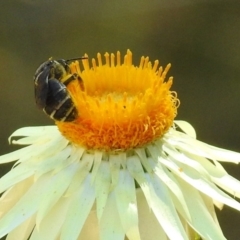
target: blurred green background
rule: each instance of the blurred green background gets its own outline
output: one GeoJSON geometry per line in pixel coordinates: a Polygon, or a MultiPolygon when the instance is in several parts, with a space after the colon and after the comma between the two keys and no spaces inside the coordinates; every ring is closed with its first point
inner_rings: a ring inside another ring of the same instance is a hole
{"type": "MultiPolygon", "coordinates": [[[[7,137],[15,130],[21,127],[53,124],[35,105],[33,91],[33,75],[39,64],[52,56],[56,59],[78,57],[87,52],[90,58],[95,57],[97,52],[115,52],[119,50],[124,54],[128,48],[133,51],[135,63],[138,64],[140,56],[149,56],[151,60],[159,59],[162,65],[172,62],[170,74],[174,76],[173,90],[177,91],[181,102],[177,118],[189,121],[195,127],[199,139],[210,144],[240,152],[240,133],[239,129],[240,115],[240,1],[200,0],[101,0],[40,0],[9,0],[0,2],[0,85],[0,108],[1,116],[0,155],[18,148],[14,146],[8,146],[7,137]]],[[[232,240],[239,239],[240,229],[240,213],[225,206],[222,212],[218,212],[220,223],[226,238],[232,240]]],[[[230,174],[240,179],[240,166],[226,163],[224,166],[230,174]]],[[[9,169],[9,165],[1,166],[1,176],[9,169]]]]}

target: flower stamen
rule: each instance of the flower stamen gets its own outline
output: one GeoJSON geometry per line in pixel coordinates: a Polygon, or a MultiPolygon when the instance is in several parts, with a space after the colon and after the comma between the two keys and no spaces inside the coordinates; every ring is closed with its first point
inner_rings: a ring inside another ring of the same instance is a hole
{"type": "Polygon", "coordinates": [[[75,62],[70,65],[71,71],[80,75],[84,82],[85,92],[82,91],[77,81],[70,84],[68,88],[79,113],[79,117],[73,122],[56,122],[57,126],[64,136],[72,142],[78,145],[93,149],[110,150],[124,150],[139,147],[152,141],[160,137],[170,128],[177,113],[177,109],[179,102],[175,94],[170,89],[172,82],[172,77],[165,81],[166,75],[172,65],[168,64],[166,68],[158,67],[160,61],[156,60],[152,66],[148,57],[142,57],[138,68],[132,64],[132,53],[128,50],[124,58],[124,63],[121,63],[121,56],[119,51],[116,55],[107,53],[104,55],[105,59],[105,64],[103,63],[101,54],[97,54],[97,64],[95,59],[92,59],[92,67],[90,67],[88,59],[82,60],[83,66],[83,70],[79,67],[79,62],[75,62]]]}

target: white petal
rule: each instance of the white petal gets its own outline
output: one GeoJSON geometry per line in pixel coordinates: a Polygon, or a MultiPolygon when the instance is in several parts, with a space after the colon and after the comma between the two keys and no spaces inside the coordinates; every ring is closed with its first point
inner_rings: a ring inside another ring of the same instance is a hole
{"type": "Polygon", "coordinates": [[[135,180],[141,185],[144,185],[146,183],[146,179],[145,174],[141,165],[139,157],[135,155],[127,158],[127,168],[130,173],[135,180]]]}
{"type": "Polygon", "coordinates": [[[189,158],[183,153],[176,150],[171,149],[171,146],[170,146],[166,144],[166,145],[163,146],[163,149],[170,157],[172,159],[175,161],[182,163],[191,167],[199,172],[200,174],[208,179],[210,179],[210,177],[208,173],[204,167],[197,161],[193,158],[194,159],[189,158]]]}
{"type": "Polygon", "coordinates": [[[28,178],[34,174],[34,169],[31,164],[26,164],[15,167],[11,170],[5,175],[0,179],[0,193],[4,192],[6,190],[10,187],[22,181],[23,180],[28,178]]]}
{"type": "Polygon", "coordinates": [[[68,140],[60,136],[60,137],[53,139],[49,142],[39,145],[33,145],[36,146],[36,150],[31,152],[30,156],[28,157],[37,157],[41,159],[45,159],[47,157],[54,155],[58,152],[59,152],[65,148],[68,144],[68,140]]]}
{"type": "Polygon", "coordinates": [[[205,204],[207,208],[207,210],[210,214],[212,216],[213,220],[221,233],[222,233],[223,235],[222,230],[218,221],[217,216],[215,210],[214,203],[213,199],[206,195],[200,192],[199,193],[205,204]]]}
{"type": "Polygon", "coordinates": [[[175,120],[174,123],[178,125],[184,132],[193,138],[197,139],[196,138],[196,132],[192,125],[185,121],[179,120],[175,120]]]}
{"type": "Polygon", "coordinates": [[[212,181],[222,188],[223,189],[233,195],[239,198],[240,198],[240,181],[239,181],[228,174],[221,165],[221,164],[216,161],[215,162],[214,161],[215,165],[205,158],[193,155],[188,155],[190,156],[199,162],[208,172],[211,177],[212,181]]]}
{"type": "Polygon", "coordinates": [[[114,193],[112,192],[111,192],[108,197],[107,203],[103,213],[103,215],[100,221],[100,240],[124,240],[124,238],[125,234],[121,224],[120,218],[118,212],[117,210],[116,212],[117,207],[116,205],[114,193]]]}
{"type": "Polygon", "coordinates": [[[109,157],[110,169],[112,180],[112,184],[111,188],[113,189],[117,184],[118,183],[119,171],[121,162],[119,160],[119,156],[117,155],[112,155],[112,153],[109,157]]]}
{"type": "Polygon", "coordinates": [[[114,192],[115,192],[116,201],[119,214],[123,228],[129,240],[140,240],[140,235],[138,227],[138,215],[136,199],[136,193],[134,180],[126,170],[121,170],[119,176],[119,180],[114,192]]]}
{"type": "Polygon", "coordinates": [[[32,216],[24,222],[11,231],[7,236],[6,240],[17,240],[15,239],[24,240],[28,240],[31,233],[35,225],[35,216],[32,216]]]}
{"type": "Polygon", "coordinates": [[[167,134],[165,134],[163,142],[165,141],[174,146],[178,149],[181,150],[197,155],[198,155],[215,160],[229,162],[239,163],[240,161],[240,153],[239,153],[232,151],[215,147],[202,142],[194,139],[183,133],[181,133],[175,130],[171,129],[167,134]]]}
{"type": "Polygon", "coordinates": [[[68,145],[68,141],[64,138],[62,137],[58,137],[60,138],[52,139],[52,141],[42,144],[38,144],[29,146],[21,149],[21,150],[28,149],[28,151],[24,152],[24,156],[22,153],[21,155],[23,156],[16,158],[19,159],[15,165],[16,165],[19,163],[31,161],[29,162],[38,162],[40,163],[48,158],[53,156],[57,153],[64,149],[68,145]]]}
{"type": "Polygon", "coordinates": [[[240,198],[240,181],[239,181],[231,176],[227,174],[221,177],[213,177],[212,180],[220,187],[231,194],[235,197],[236,197],[240,198]]]}
{"type": "Polygon", "coordinates": [[[118,153],[118,157],[120,164],[121,162],[121,166],[124,170],[125,169],[127,168],[126,163],[127,155],[126,157],[126,152],[120,152],[122,153],[118,153]]]}
{"type": "Polygon", "coordinates": [[[97,216],[100,221],[102,215],[105,208],[108,197],[108,195],[110,191],[111,179],[109,163],[104,161],[102,161],[100,165],[95,179],[94,184],[96,194],[96,198],[97,216]]]}
{"type": "Polygon", "coordinates": [[[76,194],[71,197],[73,198],[69,204],[69,208],[62,228],[60,240],[69,240],[71,239],[74,240],[78,237],[91,209],[95,200],[95,192],[91,184],[90,174],[85,179],[80,188],[76,193],[76,194]]]}
{"type": "Polygon", "coordinates": [[[53,171],[53,174],[57,173],[72,164],[79,163],[79,162],[82,157],[82,156],[86,149],[85,149],[81,147],[76,148],[74,145],[69,145],[71,149],[71,152],[67,159],[64,161],[59,162],[61,163],[56,164],[56,165],[53,171]]]}
{"type": "MultiPolygon", "coordinates": [[[[224,240],[225,238],[222,234],[222,232],[218,225],[215,223],[200,195],[197,190],[179,178],[178,179],[179,183],[182,190],[185,196],[191,217],[191,221],[189,223],[201,236],[204,239],[209,240],[213,239],[224,240]]],[[[184,212],[183,214],[179,208],[179,210],[184,216],[184,212]]]]}
{"type": "Polygon", "coordinates": [[[64,169],[57,174],[53,176],[52,176],[50,184],[49,182],[47,197],[41,203],[38,210],[36,220],[36,224],[38,227],[40,223],[49,210],[53,207],[64,193],[67,188],[69,185],[72,179],[74,174],[76,173],[77,167],[78,164],[73,164],[71,165],[65,169],[64,169]]]}
{"type": "Polygon", "coordinates": [[[173,172],[178,176],[180,177],[193,186],[197,189],[211,197],[238,210],[240,210],[240,203],[239,203],[223,192],[218,188],[211,182],[210,182],[206,179],[202,178],[195,170],[191,169],[190,170],[188,166],[183,166],[183,164],[177,164],[168,160],[159,157],[159,161],[165,165],[173,172]]]}
{"type": "Polygon", "coordinates": [[[54,239],[58,236],[65,218],[69,204],[70,200],[69,198],[61,198],[56,204],[49,212],[47,216],[43,219],[39,227],[35,227],[35,228],[31,236],[30,240],[45,240],[47,235],[47,239],[54,239]]]}
{"type": "Polygon", "coordinates": [[[38,143],[51,141],[52,139],[61,137],[61,133],[57,130],[55,126],[51,127],[37,127],[37,129],[34,127],[30,127],[19,129],[12,134],[9,138],[9,143],[22,145],[26,145],[38,143]],[[13,140],[11,139],[15,137],[18,137],[16,138],[22,137],[22,138],[15,140],[13,140]],[[43,131],[39,130],[42,128],[46,129],[43,131]],[[25,131],[25,130],[29,130],[30,131],[25,131]]]}
{"type": "Polygon", "coordinates": [[[159,154],[159,150],[157,146],[152,144],[149,144],[147,147],[148,150],[153,159],[157,161],[159,154]]]}
{"type": "Polygon", "coordinates": [[[231,162],[240,163],[240,153],[239,153],[232,151],[220,148],[219,148],[209,145],[205,144],[210,148],[209,150],[215,156],[216,160],[221,161],[227,162],[231,162]]]}
{"type": "Polygon", "coordinates": [[[93,208],[90,212],[81,232],[77,240],[99,240],[99,235],[100,237],[99,230],[99,225],[98,220],[96,215],[96,211],[94,209],[94,205],[93,208]]]}
{"type": "Polygon", "coordinates": [[[0,156],[0,164],[7,163],[18,160],[19,159],[22,157],[26,156],[28,154],[33,151],[35,151],[35,148],[37,148],[33,145],[29,146],[28,146],[15,151],[4,155],[0,156]]]}
{"type": "Polygon", "coordinates": [[[215,159],[214,154],[208,151],[208,148],[204,148],[199,146],[196,141],[192,139],[190,143],[190,141],[182,141],[186,139],[184,139],[172,137],[170,138],[166,138],[162,141],[167,143],[167,147],[169,145],[174,147],[180,151],[187,152],[204,157],[210,158],[211,159],[215,159]]]}
{"type": "Polygon", "coordinates": [[[51,171],[58,167],[62,162],[67,161],[68,158],[71,152],[71,146],[67,146],[66,148],[59,152],[49,158],[47,158],[41,161],[39,161],[38,165],[37,163],[37,167],[35,177],[36,179],[43,174],[49,171],[51,171]]]}
{"type": "Polygon", "coordinates": [[[82,183],[89,173],[92,167],[94,155],[93,154],[89,154],[85,153],[84,154],[79,162],[76,173],[72,180],[70,185],[65,195],[66,197],[70,196],[76,192],[78,190],[82,183]]]}
{"type": "Polygon", "coordinates": [[[91,182],[92,180],[92,184],[93,183],[95,179],[97,173],[101,162],[103,153],[99,151],[95,151],[94,154],[94,162],[91,176],[92,178],[91,182]]]}
{"type": "Polygon", "coordinates": [[[158,164],[154,170],[156,175],[164,182],[169,189],[176,197],[180,203],[182,208],[184,209],[185,214],[188,219],[190,219],[190,215],[188,209],[188,207],[182,192],[175,178],[165,167],[160,164],[158,164]]]}
{"type": "Polygon", "coordinates": [[[29,137],[24,137],[20,139],[16,140],[13,140],[11,143],[15,145],[28,145],[44,142],[46,142],[52,139],[48,137],[50,136],[31,136],[29,137]]]}
{"type": "Polygon", "coordinates": [[[33,183],[33,177],[28,178],[18,183],[3,193],[0,199],[0,215],[1,217],[11,209],[28,190],[31,186],[33,183]]]}
{"type": "Polygon", "coordinates": [[[165,232],[162,228],[149,206],[141,189],[137,189],[137,201],[139,217],[139,228],[141,236],[141,240],[168,240],[167,236],[165,232]]]}
{"type": "Polygon", "coordinates": [[[9,136],[9,140],[10,142],[12,137],[29,136],[40,136],[51,133],[55,133],[59,132],[56,126],[40,126],[36,127],[24,127],[19,129],[12,133],[10,137],[9,136]]]}
{"type": "Polygon", "coordinates": [[[5,235],[17,226],[23,222],[35,213],[37,210],[41,201],[46,197],[45,194],[46,189],[50,178],[47,174],[43,176],[36,182],[30,188],[20,199],[7,214],[3,216],[0,220],[0,237],[3,237],[5,235]]]}
{"type": "Polygon", "coordinates": [[[137,181],[141,187],[149,205],[153,211],[156,217],[168,236],[172,240],[179,239],[187,239],[186,233],[185,233],[178,216],[171,200],[168,192],[164,184],[160,180],[155,177],[152,180],[149,175],[144,173],[138,157],[134,156],[127,159],[127,163],[128,169],[131,174],[137,181]]]}
{"type": "Polygon", "coordinates": [[[147,155],[146,157],[146,152],[144,148],[141,148],[133,150],[138,154],[136,155],[138,155],[143,166],[149,174],[150,173],[151,173],[153,168],[152,167],[148,160],[147,155]]]}
{"type": "Polygon", "coordinates": [[[152,209],[155,214],[156,217],[168,236],[171,240],[179,239],[188,239],[188,238],[184,230],[182,225],[175,208],[171,200],[169,193],[164,184],[162,181],[155,177],[151,178],[148,174],[147,176],[150,185],[151,182],[150,191],[150,196],[146,195],[145,195],[148,202],[151,206],[152,209]]]}

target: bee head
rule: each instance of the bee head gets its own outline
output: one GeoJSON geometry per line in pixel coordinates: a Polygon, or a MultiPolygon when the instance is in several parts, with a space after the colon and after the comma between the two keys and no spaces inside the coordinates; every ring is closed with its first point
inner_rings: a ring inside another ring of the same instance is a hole
{"type": "Polygon", "coordinates": [[[64,66],[60,63],[59,62],[54,60],[51,60],[46,63],[46,68],[50,69],[49,70],[49,78],[54,78],[59,80],[63,78],[66,74],[66,71],[65,66],[64,66]]]}

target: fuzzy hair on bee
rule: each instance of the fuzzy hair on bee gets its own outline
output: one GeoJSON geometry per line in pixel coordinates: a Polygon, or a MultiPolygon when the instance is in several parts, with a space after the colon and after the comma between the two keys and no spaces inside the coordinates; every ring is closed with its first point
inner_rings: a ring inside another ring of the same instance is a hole
{"type": "Polygon", "coordinates": [[[70,94],[67,88],[67,86],[70,82],[75,80],[79,81],[80,85],[84,87],[83,81],[79,75],[75,73],[71,75],[69,64],[72,61],[82,59],[86,59],[86,57],[81,57],[77,58],[65,60],[63,59],[58,60],[54,60],[50,59],[40,65],[35,72],[34,79],[35,99],[37,107],[41,109],[52,119],[56,121],[70,122],[73,121],[77,118],[78,114],[77,110],[74,104],[70,94]]]}

